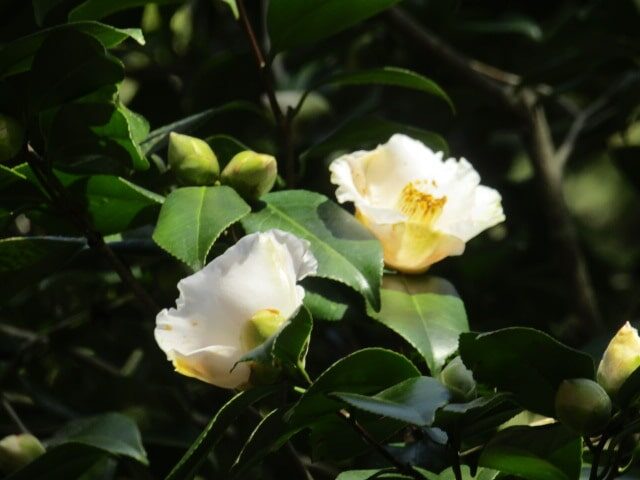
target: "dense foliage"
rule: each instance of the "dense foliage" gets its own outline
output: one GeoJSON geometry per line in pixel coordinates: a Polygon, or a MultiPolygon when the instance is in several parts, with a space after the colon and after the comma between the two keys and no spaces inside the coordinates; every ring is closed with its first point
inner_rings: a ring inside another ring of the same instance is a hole
{"type": "Polygon", "coordinates": [[[640,338],[632,326],[640,308],[640,5],[639,1],[484,2],[402,0],[0,0],[0,470],[9,480],[214,479],[466,479],[597,480],[640,478],[640,338]]]}

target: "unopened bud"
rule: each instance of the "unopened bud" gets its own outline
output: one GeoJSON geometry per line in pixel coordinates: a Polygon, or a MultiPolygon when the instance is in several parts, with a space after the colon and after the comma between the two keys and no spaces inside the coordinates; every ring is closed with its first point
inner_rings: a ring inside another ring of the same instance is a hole
{"type": "Polygon", "coordinates": [[[221,177],[221,182],[232,187],[244,198],[250,200],[254,200],[269,192],[273,187],[277,177],[277,164],[276,159],[272,156],[251,151],[244,151],[235,155],[223,170],[221,177]]]}
{"type": "Polygon", "coordinates": [[[24,127],[13,118],[0,113],[0,162],[3,162],[12,158],[19,152],[24,142],[24,127]]]}
{"type": "Polygon", "coordinates": [[[45,453],[45,449],[35,436],[28,434],[21,434],[19,435],[11,435],[0,440],[0,469],[6,473],[12,472],[21,468],[45,453]]]}
{"type": "Polygon", "coordinates": [[[440,374],[440,380],[450,391],[454,400],[459,401],[467,401],[474,397],[476,390],[476,383],[470,370],[466,368],[461,358],[457,356],[447,364],[440,374]]]}
{"type": "Polygon", "coordinates": [[[611,396],[615,396],[622,385],[626,380],[640,365],[640,337],[637,330],[627,322],[617,333],[610,342],[599,365],[597,373],[597,381],[611,396]]]}
{"type": "Polygon", "coordinates": [[[556,417],[565,425],[576,432],[582,434],[594,434],[602,430],[608,423],[611,416],[612,406],[610,398],[604,389],[597,383],[588,379],[573,379],[563,381],[557,391],[555,401],[556,417]]]}
{"type": "Polygon", "coordinates": [[[203,140],[193,137],[172,132],[169,138],[168,158],[171,169],[175,172],[175,176],[179,183],[190,186],[199,186],[214,185],[220,175],[220,170],[217,158],[210,146],[203,140]]]}
{"type": "Polygon", "coordinates": [[[277,309],[264,309],[259,311],[245,324],[241,333],[241,340],[244,347],[247,351],[251,350],[262,344],[278,331],[286,320],[277,309]]]}

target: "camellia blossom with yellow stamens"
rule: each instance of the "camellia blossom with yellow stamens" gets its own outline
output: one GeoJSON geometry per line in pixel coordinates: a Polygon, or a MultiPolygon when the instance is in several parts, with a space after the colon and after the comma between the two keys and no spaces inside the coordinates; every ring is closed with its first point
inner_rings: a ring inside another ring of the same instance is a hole
{"type": "Polygon", "coordinates": [[[155,339],[174,366],[177,372],[223,388],[239,388],[249,383],[252,368],[246,363],[237,363],[243,355],[259,345],[282,327],[301,307],[305,291],[298,283],[302,278],[317,273],[317,261],[311,252],[307,241],[285,232],[273,229],[266,232],[247,235],[199,271],[178,283],[179,297],[176,302],[176,308],[162,310],[156,317],[155,339]]]}
{"type": "Polygon", "coordinates": [[[403,134],[395,134],[387,143],[369,151],[358,151],[338,157],[330,164],[331,182],[337,185],[336,196],[339,202],[354,202],[356,209],[356,218],[381,241],[387,266],[406,273],[420,273],[445,257],[463,254],[466,242],[484,230],[505,220],[499,193],[494,189],[480,185],[480,176],[466,159],[443,159],[442,152],[435,153],[422,143],[403,134]]]}

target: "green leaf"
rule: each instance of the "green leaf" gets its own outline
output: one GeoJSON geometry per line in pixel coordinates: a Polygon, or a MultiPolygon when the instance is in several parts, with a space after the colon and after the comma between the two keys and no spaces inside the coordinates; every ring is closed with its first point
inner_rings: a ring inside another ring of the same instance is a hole
{"type": "Polygon", "coordinates": [[[374,394],[410,378],[419,377],[420,373],[414,365],[405,357],[395,352],[379,348],[367,348],[353,353],[341,359],[326,370],[308,389],[293,408],[290,420],[293,424],[305,422],[336,411],[342,408],[342,403],[327,397],[328,394],[339,392],[343,393],[374,394]]]}
{"type": "Polygon", "coordinates": [[[54,10],[59,6],[63,4],[65,0],[32,0],[34,15],[36,22],[38,26],[42,26],[46,17],[50,12],[54,10]]]}
{"type": "Polygon", "coordinates": [[[100,103],[87,103],[67,104],[61,107],[54,117],[48,136],[47,151],[47,158],[53,162],[56,168],[77,173],[101,173],[120,174],[127,173],[130,169],[145,170],[150,166],[140,147],[134,140],[134,132],[129,124],[128,115],[123,112],[122,108],[107,102],[100,103]]]}
{"type": "Polygon", "coordinates": [[[104,235],[108,235],[121,232],[133,227],[152,222],[156,218],[155,214],[164,201],[163,197],[134,184],[123,178],[114,176],[102,175],[96,175],[88,177],[81,177],[57,172],[57,176],[75,197],[83,201],[92,221],[94,228],[104,235]]]}
{"type": "Polygon", "coordinates": [[[437,409],[447,404],[450,398],[448,390],[434,378],[423,376],[409,379],[391,387],[373,396],[369,396],[353,393],[333,393],[334,396],[354,407],[368,412],[419,426],[427,426],[432,424],[437,409]]]}
{"type": "Polygon", "coordinates": [[[111,48],[121,43],[128,38],[132,38],[140,44],[144,44],[144,38],[140,29],[121,29],[95,22],[76,22],[68,24],[55,26],[18,39],[4,45],[0,50],[0,79],[10,75],[21,73],[29,70],[34,56],[40,46],[51,33],[63,30],[73,29],[92,36],[99,40],[105,48],[111,48]]]}
{"type": "Polygon", "coordinates": [[[471,437],[480,436],[492,432],[504,423],[522,411],[508,394],[495,394],[490,396],[477,398],[467,403],[454,403],[443,406],[436,412],[434,426],[455,435],[462,440],[469,441],[471,437]]]}
{"type": "Polygon", "coordinates": [[[319,263],[317,276],[342,282],[362,294],[376,309],[379,305],[379,288],[383,265],[382,252],[379,242],[351,215],[324,196],[316,193],[302,190],[292,190],[267,194],[260,199],[267,204],[263,209],[244,218],[241,223],[248,232],[264,231],[275,228],[290,232],[309,241],[311,245],[311,250],[319,263]]]}
{"type": "MultiPolygon", "coordinates": [[[[68,21],[73,22],[88,20],[99,20],[120,11],[131,9],[137,7],[144,6],[150,2],[147,0],[86,0],[71,11],[68,16],[68,21]]],[[[154,3],[160,5],[174,3],[180,3],[182,0],[154,0],[154,3]]]]}
{"type": "Polygon", "coordinates": [[[239,17],[239,13],[237,5],[236,0],[221,0],[225,3],[228,4],[235,18],[238,19],[239,17]]]}
{"type": "Polygon", "coordinates": [[[292,48],[311,44],[337,33],[361,22],[394,5],[400,0],[272,0],[269,4],[267,19],[267,25],[273,53],[292,48]]]}
{"type": "Polygon", "coordinates": [[[82,475],[104,460],[106,454],[103,450],[93,447],[81,444],[73,443],[68,443],[48,450],[46,453],[16,472],[4,478],[4,480],[65,480],[81,478],[82,475]]]}
{"type": "Polygon", "coordinates": [[[243,101],[233,101],[218,107],[211,108],[151,131],[148,136],[142,144],[142,148],[146,154],[153,153],[167,146],[169,134],[172,132],[194,135],[197,131],[211,119],[222,114],[235,111],[242,111],[264,117],[264,113],[252,103],[243,101]]]}
{"type": "Polygon", "coordinates": [[[499,471],[503,473],[513,475],[531,480],[575,480],[579,479],[582,460],[582,439],[558,423],[550,426],[536,427],[522,426],[508,428],[499,432],[484,448],[479,459],[479,465],[499,471]]]}
{"type": "Polygon", "coordinates": [[[433,95],[446,101],[453,112],[455,109],[453,103],[449,97],[441,87],[432,80],[417,73],[409,70],[400,68],[387,66],[380,68],[358,71],[350,73],[343,73],[332,76],[316,85],[314,89],[321,85],[347,86],[370,85],[380,85],[400,87],[416,90],[433,95]]]}
{"type": "Polygon", "coordinates": [[[458,349],[458,336],[468,330],[468,322],[464,306],[453,286],[444,279],[426,276],[422,277],[387,274],[383,279],[381,294],[382,307],[378,313],[368,310],[371,316],[400,335],[415,348],[424,358],[432,373],[438,373],[448,358],[458,349]]]}
{"type": "MultiPolygon", "coordinates": [[[[302,280],[302,285],[305,290],[305,294],[303,302],[306,308],[308,308],[314,318],[332,321],[342,320],[350,308],[357,304],[358,298],[351,298],[358,294],[350,290],[344,289],[341,283],[317,277],[309,277],[302,280]]],[[[360,311],[356,313],[360,316],[360,311]]]]}
{"type": "Polygon", "coordinates": [[[373,148],[379,144],[387,142],[391,136],[397,133],[403,133],[422,142],[435,151],[443,151],[446,155],[449,150],[447,143],[440,135],[414,127],[386,120],[376,117],[362,117],[350,121],[339,127],[327,137],[303,153],[300,159],[321,158],[329,157],[333,152],[352,151],[356,145],[358,149],[373,148]]]}
{"type": "Polygon", "coordinates": [[[124,67],[118,59],[108,53],[103,45],[92,36],[72,29],[64,29],[50,34],[44,41],[34,56],[30,74],[30,110],[34,113],[85,96],[101,87],[118,83],[124,79],[124,67]]]}
{"type": "Polygon", "coordinates": [[[594,379],[594,367],[592,359],[586,354],[563,345],[545,333],[530,328],[514,327],[483,334],[465,333],[460,336],[460,354],[466,366],[473,371],[475,380],[511,393],[522,406],[534,412],[553,417],[556,390],[563,380],[577,378],[594,379]]]}
{"type": "Polygon", "coordinates": [[[250,208],[233,189],[225,186],[214,187],[186,187],[175,190],[165,199],[152,239],[162,248],[195,270],[201,269],[204,265],[209,251],[220,234],[232,224],[239,220],[250,212],[250,208]]]}
{"type": "Polygon", "coordinates": [[[287,408],[280,408],[272,411],[262,419],[253,431],[235,461],[231,469],[230,476],[234,478],[240,475],[263,459],[267,455],[279,449],[294,435],[305,427],[292,425],[286,419],[287,408]]]}
{"type": "Polygon", "coordinates": [[[61,269],[77,253],[87,245],[83,239],[59,237],[17,237],[0,239],[0,280],[3,286],[0,298],[8,298],[22,289],[39,281],[46,276],[61,269]]]}
{"type": "Polygon", "coordinates": [[[267,386],[254,388],[237,394],[223,406],[219,410],[189,449],[164,480],[190,480],[213,448],[233,422],[253,404],[278,390],[279,386],[267,386]]]}
{"type": "Polygon", "coordinates": [[[98,448],[113,455],[130,457],[146,465],[148,461],[136,423],[128,417],[118,413],[109,413],[101,415],[72,421],[60,430],[56,434],[49,442],[50,447],[69,443],[77,443],[98,448]]]}

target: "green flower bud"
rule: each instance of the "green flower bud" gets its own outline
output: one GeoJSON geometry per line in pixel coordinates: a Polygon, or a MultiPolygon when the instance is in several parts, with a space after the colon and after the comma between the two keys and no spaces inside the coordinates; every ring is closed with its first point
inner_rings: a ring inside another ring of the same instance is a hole
{"type": "Polygon", "coordinates": [[[611,396],[615,396],[622,385],[626,380],[640,365],[640,337],[637,330],[627,322],[617,333],[610,342],[603,356],[598,368],[597,375],[597,381],[611,396]]]}
{"type": "Polygon", "coordinates": [[[254,200],[269,192],[272,189],[277,177],[277,164],[276,159],[272,156],[251,151],[244,151],[235,155],[223,170],[221,177],[221,182],[232,187],[244,198],[250,200],[254,200]]]}
{"type": "Polygon", "coordinates": [[[21,468],[45,453],[45,449],[35,436],[28,434],[21,434],[19,435],[11,435],[0,440],[0,469],[6,473],[12,472],[21,468]]]}
{"type": "Polygon", "coordinates": [[[20,150],[24,142],[24,129],[21,124],[11,117],[1,114],[0,115],[0,162],[3,162],[14,157],[20,150]]]}
{"type": "Polygon", "coordinates": [[[440,380],[450,391],[454,400],[459,401],[466,401],[471,399],[475,396],[476,388],[476,383],[470,370],[466,368],[461,358],[457,356],[447,364],[440,374],[440,380]]]}
{"type": "Polygon", "coordinates": [[[565,425],[580,434],[595,434],[604,428],[610,420],[612,409],[611,401],[605,390],[597,383],[588,379],[571,379],[562,382],[556,394],[555,405],[556,417],[565,425]]]}
{"type": "Polygon", "coordinates": [[[199,186],[214,185],[219,176],[220,170],[217,158],[210,146],[203,140],[193,137],[172,132],[169,138],[168,158],[171,169],[174,171],[178,182],[184,185],[199,186]]]}

